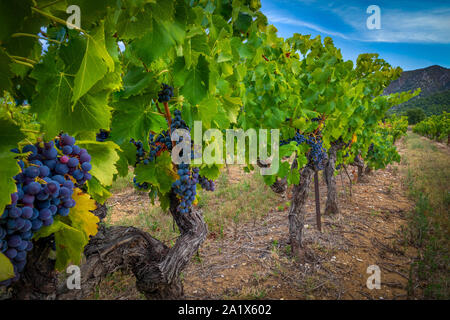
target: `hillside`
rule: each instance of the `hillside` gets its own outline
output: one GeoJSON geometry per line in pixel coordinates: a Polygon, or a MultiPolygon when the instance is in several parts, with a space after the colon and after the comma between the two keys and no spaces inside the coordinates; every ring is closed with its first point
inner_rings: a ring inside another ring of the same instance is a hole
{"type": "Polygon", "coordinates": [[[431,94],[427,96],[421,97],[416,98],[402,104],[394,107],[389,110],[389,113],[404,114],[408,109],[418,108],[423,109],[427,116],[441,114],[443,111],[450,112],[450,89],[444,91],[431,94]]]}
{"type": "Polygon", "coordinates": [[[436,114],[449,110],[450,98],[450,69],[435,65],[426,68],[408,71],[403,72],[400,78],[394,81],[385,89],[384,93],[387,94],[418,89],[416,88],[421,88],[421,92],[419,96],[401,105],[393,107],[390,113],[402,113],[411,108],[419,107],[424,110],[427,115],[436,114]]]}

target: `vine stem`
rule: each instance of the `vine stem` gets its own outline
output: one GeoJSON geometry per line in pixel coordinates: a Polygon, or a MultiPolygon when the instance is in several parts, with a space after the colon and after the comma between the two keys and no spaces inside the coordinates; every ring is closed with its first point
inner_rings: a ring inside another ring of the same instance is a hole
{"type": "Polygon", "coordinates": [[[14,59],[11,60],[15,63],[24,65],[28,67],[34,68],[34,65],[33,65],[29,63],[14,59]]]}
{"type": "Polygon", "coordinates": [[[158,102],[156,102],[156,106],[160,114],[165,115],[164,112],[163,113],[159,106],[158,102]]]}
{"type": "Polygon", "coordinates": [[[12,38],[17,37],[32,37],[38,39],[47,40],[45,41],[53,42],[59,44],[63,43],[62,42],[52,39],[47,38],[45,37],[41,37],[37,35],[26,33],[15,33],[11,35],[12,38]]]}
{"type": "Polygon", "coordinates": [[[31,64],[36,64],[37,62],[31,59],[25,58],[27,57],[16,56],[10,55],[10,59],[11,58],[15,60],[24,60],[22,61],[27,62],[31,64]]]}
{"type": "Polygon", "coordinates": [[[21,131],[26,132],[34,133],[39,134],[40,132],[40,131],[29,129],[21,128],[21,131]]]}
{"type": "Polygon", "coordinates": [[[163,105],[164,105],[166,118],[168,122],[169,127],[169,131],[170,131],[171,123],[171,117],[169,109],[168,102],[164,102],[163,105]]]}

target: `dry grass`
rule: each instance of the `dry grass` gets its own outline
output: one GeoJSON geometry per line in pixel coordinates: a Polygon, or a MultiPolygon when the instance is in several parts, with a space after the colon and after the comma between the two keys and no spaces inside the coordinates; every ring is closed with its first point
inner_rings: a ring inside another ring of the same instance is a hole
{"type": "Polygon", "coordinates": [[[450,299],[450,272],[449,268],[450,232],[450,150],[446,145],[428,140],[413,133],[409,133],[405,140],[403,152],[403,160],[400,169],[404,176],[409,191],[409,195],[416,203],[415,210],[410,214],[408,227],[405,231],[405,237],[408,242],[419,248],[417,259],[411,268],[410,290],[413,294],[413,289],[418,287],[422,289],[424,298],[433,299],[450,299]]]}

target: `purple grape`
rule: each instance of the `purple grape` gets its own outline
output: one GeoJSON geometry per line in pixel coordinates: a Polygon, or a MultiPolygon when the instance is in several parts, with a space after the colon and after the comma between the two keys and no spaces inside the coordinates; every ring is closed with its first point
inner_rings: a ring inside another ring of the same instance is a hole
{"type": "Polygon", "coordinates": [[[51,226],[49,225],[53,224],[53,217],[51,217],[43,221],[43,225],[46,226],[51,226]]]}
{"type": "Polygon", "coordinates": [[[18,192],[14,192],[16,193],[12,193],[11,196],[11,202],[12,204],[16,204],[19,199],[19,197],[18,192]]]}
{"type": "Polygon", "coordinates": [[[67,165],[62,163],[58,163],[55,168],[55,172],[60,175],[64,175],[68,173],[69,169],[67,165]]]}
{"type": "Polygon", "coordinates": [[[79,146],[75,145],[72,147],[72,154],[77,155],[80,153],[81,149],[79,146]]]}
{"type": "Polygon", "coordinates": [[[86,172],[91,170],[92,169],[92,165],[88,162],[83,162],[85,163],[82,163],[81,167],[83,171],[87,171],[86,172]]]}
{"type": "Polygon", "coordinates": [[[82,179],[84,175],[82,171],[80,170],[75,170],[72,175],[73,175],[73,176],[76,180],[80,180],[82,179]]]}
{"type": "Polygon", "coordinates": [[[51,148],[49,149],[44,149],[43,153],[42,153],[45,158],[49,160],[55,159],[57,157],[58,153],[56,149],[55,148],[51,148]]]}
{"type": "Polygon", "coordinates": [[[50,169],[46,166],[41,166],[39,169],[40,173],[39,176],[41,177],[45,177],[49,176],[50,172],[50,169]]]}
{"type": "Polygon", "coordinates": [[[43,223],[40,219],[36,219],[32,221],[32,230],[35,231],[40,230],[43,224],[43,223]]]}
{"type": "Polygon", "coordinates": [[[40,210],[39,217],[42,221],[44,221],[48,219],[52,216],[51,210],[47,208],[40,210]]]}
{"type": "Polygon", "coordinates": [[[26,259],[26,252],[24,251],[18,251],[16,257],[14,259],[19,262],[27,260],[26,259]]]}
{"type": "Polygon", "coordinates": [[[40,183],[36,182],[32,182],[26,186],[25,187],[24,192],[31,195],[35,195],[39,193],[41,191],[42,187],[40,183]]]}
{"type": "Polygon", "coordinates": [[[31,219],[31,218],[33,215],[33,209],[30,207],[23,207],[22,210],[22,218],[27,219],[31,219]]]}
{"type": "Polygon", "coordinates": [[[13,259],[17,256],[17,250],[13,248],[9,248],[11,249],[6,250],[5,254],[8,258],[12,260],[13,259]]]}
{"type": "Polygon", "coordinates": [[[10,237],[8,241],[8,246],[11,248],[16,248],[20,246],[22,242],[21,237],[18,235],[14,235],[10,237]]]}
{"type": "Polygon", "coordinates": [[[33,204],[35,199],[35,197],[34,196],[29,194],[25,194],[22,201],[25,204],[33,204]]]}
{"type": "MultiPolygon", "coordinates": [[[[84,153],[80,155],[80,161],[82,164],[86,162],[90,162],[91,161],[91,157],[88,153],[84,153]]],[[[86,149],[81,149],[84,150],[86,149]]]]}
{"type": "Polygon", "coordinates": [[[67,145],[63,147],[62,150],[63,154],[68,155],[70,155],[73,151],[72,147],[69,145],[67,145]]]}
{"type": "Polygon", "coordinates": [[[54,170],[56,166],[57,162],[56,160],[45,160],[44,163],[50,170],[54,170]]]}
{"type": "Polygon", "coordinates": [[[22,214],[22,209],[14,206],[9,209],[9,217],[12,218],[17,218],[21,216],[22,214]]]}
{"type": "Polygon", "coordinates": [[[66,134],[62,134],[64,135],[61,135],[61,141],[64,146],[69,145],[71,146],[75,144],[75,138],[72,137],[66,134]]]}
{"type": "Polygon", "coordinates": [[[67,164],[69,166],[67,167],[73,168],[77,167],[79,163],[79,160],[75,157],[71,158],[70,158],[67,164]]]}
{"type": "Polygon", "coordinates": [[[63,207],[62,207],[58,209],[58,214],[61,216],[66,216],[68,215],[70,211],[69,208],[63,207]]]}
{"type": "Polygon", "coordinates": [[[34,179],[35,178],[39,176],[40,172],[39,168],[34,166],[29,166],[31,167],[26,168],[24,172],[24,173],[26,176],[26,177],[34,179]]]}

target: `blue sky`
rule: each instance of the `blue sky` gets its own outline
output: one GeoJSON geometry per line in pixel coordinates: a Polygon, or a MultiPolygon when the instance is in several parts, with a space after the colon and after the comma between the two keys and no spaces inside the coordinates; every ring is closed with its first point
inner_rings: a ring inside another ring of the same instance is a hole
{"type": "Polygon", "coordinates": [[[340,48],[345,59],[355,60],[360,53],[379,53],[381,57],[394,66],[400,66],[405,70],[409,70],[427,67],[431,65],[440,65],[450,69],[450,0],[425,1],[407,0],[343,0],[335,1],[313,0],[261,0],[262,11],[268,18],[270,23],[278,29],[279,36],[286,38],[296,33],[326,36],[332,37],[336,46],[340,48]],[[365,22],[372,14],[365,12],[370,5],[376,5],[380,8],[381,28],[377,30],[369,30],[365,22]]]}

